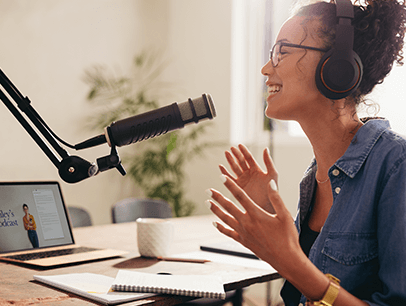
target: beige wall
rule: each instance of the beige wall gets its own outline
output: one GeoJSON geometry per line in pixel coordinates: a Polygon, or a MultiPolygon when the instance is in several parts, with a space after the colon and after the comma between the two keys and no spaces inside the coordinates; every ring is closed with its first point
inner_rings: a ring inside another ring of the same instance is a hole
{"type": "MultiPolygon", "coordinates": [[[[160,49],[170,63],[164,74],[164,79],[173,84],[173,95],[164,103],[183,102],[189,97],[194,98],[206,92],[213,96],[218,116],[206,138],[228,142],[229,138],[230,115],[231,69],[230,65],[232,0],[59,0],[0,0],[0,67],[24,95],[29,96],[35,108],[58,135],[73,145],[99,133],[84,128],[84,123],[93,110],[85,101],[87,86],[82,79],[84,70],[96,64],[102,63],[120,71],[126,72],[134,55],[147,48],[160,49]]],[[[139,196],[138,192],[128,178],[121,177],[117,171],[111,170],[76,184],[67,184],[60,179],[56,169],[4,106],[0,103],[0,158],[0,180],[57,180],[61,182],[67,205],[79,205],[89,210],[95,224],[110,223],[110,208],[113,203],[128,196],[139,196]]],[[[188,197],[198,204],[196,214],[209,213],[203,203],[207,198],[204,190],[210,187],[225,191],[219,179],[218,163],[225,163],[224,150],[227,146],[208,152],[206,159],[197,159],[188,166],[188,197]]],[[[301,175],[307,165],[296,165],[292,170],[287,159],[292,157],[282,147],[276,151],[276,161],[284,181],[281,191],[291,196],[291,189],[297,186],[296,176],[301,175]],[[289,178],[293,170],[294,181],[289,178]]],[[[109,153],[108,145],[78,152],[67,150],[73,155],[78,155],[92,162],[109,153]]],[[[122,154],[128,150],[136,150],[136,144],[118,150],[122,154]]],[[[292,207],[296,207],[296,200],[291,199],[292,207]]]]}

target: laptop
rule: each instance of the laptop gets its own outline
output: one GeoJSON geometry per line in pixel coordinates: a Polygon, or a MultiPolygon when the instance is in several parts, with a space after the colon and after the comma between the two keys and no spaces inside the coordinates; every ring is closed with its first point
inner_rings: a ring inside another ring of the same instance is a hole
{"type": "Polygon", "coordinates": [[[115,257],[125,254],[125,251],[91,248],[75,244],[68,212],[64,202],[60,186],[56,180],[48,182],[0,182],[0,260],[16,263],[41,267],[55,267],[69,264],[115,257]]]}

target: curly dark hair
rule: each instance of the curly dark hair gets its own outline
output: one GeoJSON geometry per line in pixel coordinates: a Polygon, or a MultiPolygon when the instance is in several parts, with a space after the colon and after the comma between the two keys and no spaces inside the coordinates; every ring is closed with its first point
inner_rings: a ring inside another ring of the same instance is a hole
{"type": "MultiPolygon", "coordinates": [[[[359,56],[363,64],[363,78],[358,88],[352,95],[356,105],[364,101],[364,96],[371,92],[375,85],[382,83],[391,70],[395,61],[400,65],[403,65],[403,54],[402,50],[403,46],[406,27],[406,9],[405,0],[364,0],[362,5],[360,0],[355,0],[354,7],[354,18],[352,24],[354,27],[354,50],[359,56]]],[[[294,15],[307,17],[303,24],[305,24],[309,21],[317,19],[321,22],[321,26],[316,34],[324,41],[324,48],[331,48],[335,40],[336,8],[334,1],[328,2],[317,2],[303,7],[294,15]]]]}

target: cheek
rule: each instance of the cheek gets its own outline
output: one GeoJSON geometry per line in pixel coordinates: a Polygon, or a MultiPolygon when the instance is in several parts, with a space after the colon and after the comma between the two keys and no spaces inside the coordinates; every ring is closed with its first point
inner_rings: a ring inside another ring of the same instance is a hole
{"type": "Polygon", "coordinates": [[[296,67],[295,72],[285,76],[286,82],[283,82],[283,86],[285,90],[285,94],[286,98],[299,99],[305,99],[308,97],[313,97],[319,93],[316,84],[315,76],[315,72],[313,69],[309,69],[304,67],[296,67]]]}
{"type": "Polygon", "coordinates": [[[303,98],[307,97],[316,98],[320,93],[317,87],[316,82],[316,68],[319,60],[312,60],[310,61],[303,61],[302,65],[300,62],[296,68],[296,79],[292,80],[291,85],[296,88],[289,88],[292,90],[296,90],[297,94],[302,95],[303,98]]]}
{"type": "Polygon", "coordinates": [[[298,73],[286,75],[283,82],[283,88],[280,96],[269,99],[265,111],[265,115],[270,118],[285,120],[294,120],[306,113],[314,106],[316,101],[320,98],[321,93],[318,91],[315,80],[315,75],[310,72],[302,71],[298,73]]]}

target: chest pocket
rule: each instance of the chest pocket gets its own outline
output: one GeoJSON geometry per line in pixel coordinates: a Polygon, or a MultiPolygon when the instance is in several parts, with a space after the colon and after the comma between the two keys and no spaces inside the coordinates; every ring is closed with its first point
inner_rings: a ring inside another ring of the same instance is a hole
{"type": "Polygon", "coordinates": [[[351,293],[361,299],[369,299],[374,292],[381,290],[381,283],[378,276],[379,267],[378,246],[377,238],[375,233],[330,233],[323,246],[322,251],[321,265],[324,273],[330,273],[341,280],[341,286],[351,293]]]}
{"type": "Polygon", "coordinates": [[[331,259],[341,264],[348,266],[362,264],[372,260],[378,257],[378,245],[375,233],[330,233],[325,242],[322,253],[331,259]]]}

